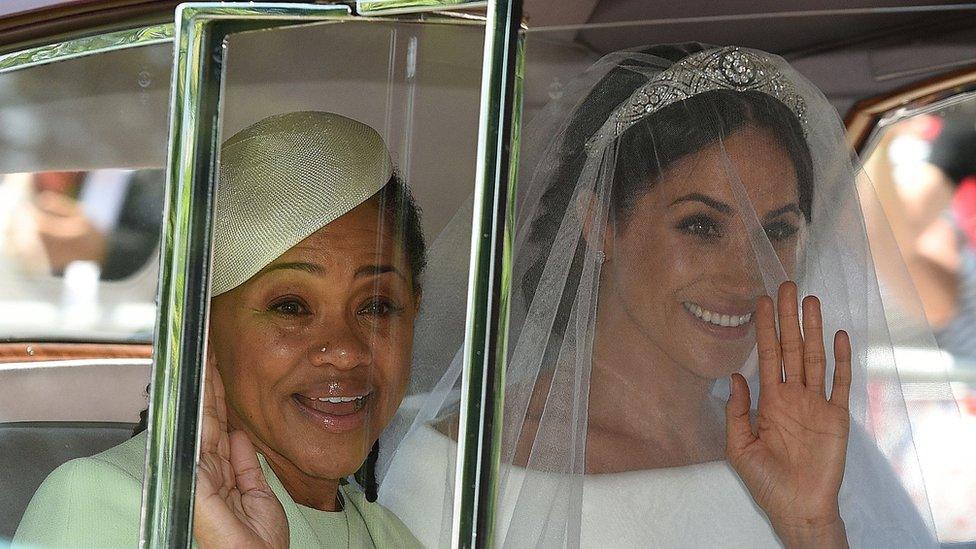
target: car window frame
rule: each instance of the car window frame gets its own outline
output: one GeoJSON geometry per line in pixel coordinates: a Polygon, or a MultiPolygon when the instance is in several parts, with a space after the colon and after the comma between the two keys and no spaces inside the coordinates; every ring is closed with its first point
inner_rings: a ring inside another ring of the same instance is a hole
{"type": "MultiPolygon", "coordinates": [[[[191,541],[194,476],[202,401],[201,382],[208,316],[210,238],[219,138],[220,103],[225,38],[230,34],[313,22],[384,20],[388,21],[417,20],[384,15],[354,15],[347,6],[287,3],[200,3],[181,4],[176,11],[166,204],[160,266],[159,303],[144,496],[141,545],[189,547],[191,541]]],[[[494,492],[500,453],[500,437],[513,229],[516,163],[521,100],[522,37],[520,33],[522,0],[492,0],[487,3],[485,42],[465,334],[461,405],[455,485],[459,495],[454,511],[453,546],[490,547],[494,492]]],[[[411,9],[429,19],[427,12],[443,10],[445,6],[432,4],[411,9]]]]}

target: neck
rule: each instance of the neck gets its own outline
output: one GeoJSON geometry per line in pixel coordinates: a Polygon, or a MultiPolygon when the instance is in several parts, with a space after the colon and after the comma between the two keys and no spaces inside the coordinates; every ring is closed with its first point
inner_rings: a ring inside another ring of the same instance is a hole
{"type": "Polygon", "coordinates": [[[328,479],[311,476],[305,473],[287,458],[274,450],[258,437],[242,428],[228,408],[228,425],[233,429],[240,429],[245,431],[259,453],[263,455],[276,476],[290,496],[297,504],[323,511],[336,511],[341,510],[338,500],[339,479],[328,479]]]}
{"type": "Polygon", "coordinates": [[[700,453],[703,440],[708,440],[716,422],[714,407],[709,396],[714,380],[703,377],[684,367],[665,353],[642,329],[628,311],[613,287],[612,277],[606,275],[600,289],[595,335],[593,345],[589,401],[588,431],[593,433],[641,442],[664,453],[682,457],[667,461],[682,461],[700,453]]]}

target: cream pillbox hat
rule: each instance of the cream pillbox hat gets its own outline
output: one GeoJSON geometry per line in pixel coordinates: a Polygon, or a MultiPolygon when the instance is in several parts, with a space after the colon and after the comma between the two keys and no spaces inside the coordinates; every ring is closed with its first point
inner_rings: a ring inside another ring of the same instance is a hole
{"type": "Polygon", "coordinates": [[[308,111],[274,115],[245,128],[227,140],[222,146],[213,232],[212,296],[216,296],[239,286],[283,253],[321,228],[358,206],[377,193],[389,180],[393,173],[392,160],[381,136],[372,128],[358,121],[333,113],[308,111]]]}

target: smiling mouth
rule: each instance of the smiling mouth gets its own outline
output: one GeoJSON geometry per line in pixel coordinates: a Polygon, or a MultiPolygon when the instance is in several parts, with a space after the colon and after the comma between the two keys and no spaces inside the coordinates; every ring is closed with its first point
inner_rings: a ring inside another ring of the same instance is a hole
{"type": "Polygon", "coordinates": [[[365,421],[367,405],[371,400],[372,392],[364,395],[350,396],[311,397],[300,394],[294,394],[292,398],[306,417],[331,432],[346,432],[360,427],[365,421]]]}
{"type": "Polygon", "coordinates": [[[682,303],[687,311],[700,320],[704,322],[715,326],[733,328],[742,326],[750,322],[752,318],[752,312],[742,315],[734,315],[724,314],[712,311],[692,302],[686,301],[682,303]]]}

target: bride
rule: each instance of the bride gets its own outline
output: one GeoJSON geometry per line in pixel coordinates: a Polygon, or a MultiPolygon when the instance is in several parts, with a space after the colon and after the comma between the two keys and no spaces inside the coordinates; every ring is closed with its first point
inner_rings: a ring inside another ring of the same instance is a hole
{"type": "MultiPolygon", "coordinates": [[[[541,113],[524,139],[521,167],[495,538],[503,546],[717,546],[916,547],[936,544],[917,460],[892,469],[892,447],[912,444],[909,417],[893,353],[903,335],[926,337],[925,326],[903,321],[901,333],[888,331],[889,315],[901,304],[885,301],[876,276],[858,195],[860,172],[835,111],[817,89],[778,57],[744,48],[680,44],[616,52],[597,62],[541,113]]],[[[380,460],[380,501],[395,512],[426,545],[444,545],[450,534],[460,363],[457,357],[436,384],[414,389],[414,413],[404,413],[381,446],[398,449],[380,460]]],[[[435,364],[417,363],[415,369],[437,370],[435,364]]],[[[948,391],[934,383],[922,390],[948,391]]]]}

